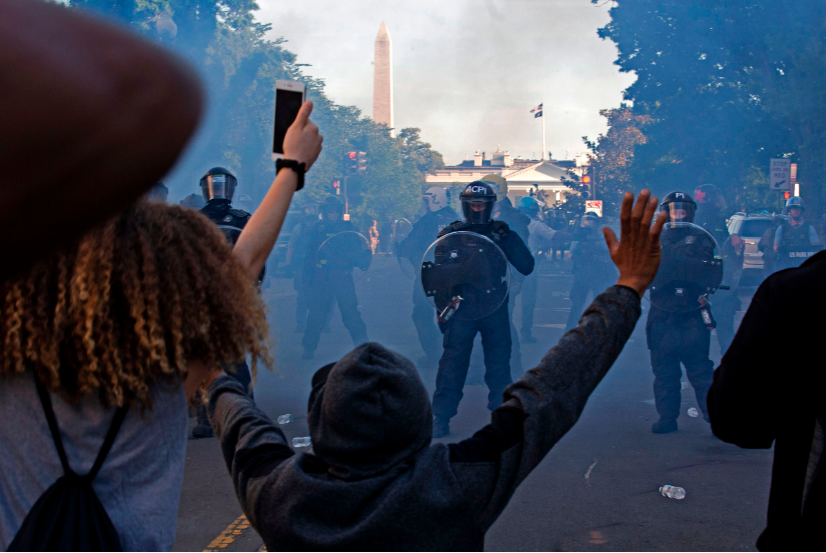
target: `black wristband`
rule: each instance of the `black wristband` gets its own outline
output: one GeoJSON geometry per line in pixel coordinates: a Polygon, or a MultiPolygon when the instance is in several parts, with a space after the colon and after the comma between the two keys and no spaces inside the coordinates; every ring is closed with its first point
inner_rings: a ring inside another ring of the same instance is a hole
{"type": "Polygon", "coordinates": [[[304,178],[306,170],[306,166],[304,162],[300,163],[295,160],[285,159],[278,159],[275,164],[276,168],[276,174],[283,168],[288,168],[293,170],[298,175],[298,182],[296,187],[296,191],[301,190],[304,186],[304,178]]]}

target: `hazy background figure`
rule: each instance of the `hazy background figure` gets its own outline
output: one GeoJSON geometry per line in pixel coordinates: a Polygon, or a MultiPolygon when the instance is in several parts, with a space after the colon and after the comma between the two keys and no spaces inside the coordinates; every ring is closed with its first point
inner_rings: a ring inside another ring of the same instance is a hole
{"type": "Polygon", "coordinates": [[[725,354],[731,344],[735,334],[735,316],[742,306],[739,295],[741,278],[743,270],[745,243],[739,235],[733,234],[726,239],[721,248],[721,255],[723,262],[723,279],[720,286],[728,286],[729,290],[720,289],[714,294],[713,301],[714,316],[717,323],[715,329],[721,355],[725,354]]]}
{"type": "Polygon", "coordinates": [[[573,278],[569,296],[571,303],[571,309],[566,325],[567,330],[576,326],[583,309],[589,293],[598,294],[600,290],[605,289],[606,284],[616,279],[616,272],[605,243],[600,224],[601,218],[594,213],[590,212],[583,215],[578,226],[573,235],[570,249],[570,253],[573,264],[572,274],[573,278]]]}
{"type": "Polygon", "coordinates": [[[726,219],[730,214],[727,207],[726,201],[724,196],[718,187],[712,184],[704,184],[695,189],[693,197],[697,204],[697,209],[694,222],[699,226],[711,234],[717,242],[718,247],[722,247],[729,235],[726,223],[726,219]]]}
{"type": "Polygon", "coordinates": [[[203,208],[206,204],[202,194],[197,194],[193,193],[185,197],[180,203],[183,208],[199,210],[203,208]]]}
{"type": "Polygon", "coordinates": [[[296,333],[304,333],[306,329],[306,323],[309,307],[307,291],[303,278],[303,269],[310,230],[319,220],[317,204],[306,204],[302,209],[302,219],[292,228],[286,254],[286,264],[293,279],[293,287],[296,292],[296,333]]]}
{"type": "Polygon", "coordinates": [[[542,265],[548,251],[553,248],[552,244],[556,231],[550,228],[539,219],[540,206],[534,198],[527,197],[520,200],[519,210],[530,218],[528,242],[528,247],[535,260],[535,267],[533,272],[525,278],[521,294],[522,302],[521,340],[525,343],[536,343],[536,339],[532,332],[537,296],[538,280],[542,265]]]}
{"type": "Polygon", "coordinates": [[[773,246],[777,261],[777,270],[795,267],[799,266],[803,261],[815,253],[823,249],[818,235],[813,225],[807,223],[804,217],[805,204],[800,197],[790,197],[786,204],[786,210],[789,216],[788,220],[784,220],[775,232],[773,246]]]}
{"type": "Polygon", "coordinates": [[[167,203],[169,190],[167,186],[160,180],[146,195],[146,199],[150,201],[157,201],[163,203],[167,203]]]}
{"type": "MultiPolygon", "coordinates": [[[[337,305],[343,322],[350,334],[354,345],[368,341],[366,327],[358,308],[358,300],[353,282],[352,271],[355,266],[365,271],[369,268],[372,256],[368,244],[364,244],[365,250],[338,250],[339,246],[332,242],[336,236],[346,233],[356,234],[354,225],[350,222],[342,219],[344,207],[337,198],[328,197],[322,206],[322,218],[309,231],[302,278],[308,292],[308,301],[309,309],[306,329],[302,342],[304,350],[303,359],[307,360],[312,359],[327,321],[334,301],[337,305]],[[321,248],[328,240],[332,240],[326,249],[321,248]]],[[[353,243],[348,240],[344,244],[351,248],[353,243]]]]}
{"type": "MultiPolygon", "coordinates": [[[[372,224],[368,231],[370,243],[371,253],[375,255],[380,240],[380,236],[376,220],[373,220],[372,224]]],[[[389,241],[389,237],[384,240],[389,241]]]]}
{"type": "Polygon", "coordinates": [[[408,260],[413,269],[414,276],[412,293],[413,305],[412,318],[420,344],[425,356],[418,359],[417,366],[421,368],[432,368],[437,366],[441,353],[442,336],[435,322],[436,314],[434,306],[427,300],[422,287],[421,278],[421,265],[427,250],[442,230],[460,218],[449,204],[449,197],[446,189],[439,187],[429,187],[423,195],[423,203],[424,215],[415,222],[409,234],[398,246],[397,254],[400,258],[408,260]]]}

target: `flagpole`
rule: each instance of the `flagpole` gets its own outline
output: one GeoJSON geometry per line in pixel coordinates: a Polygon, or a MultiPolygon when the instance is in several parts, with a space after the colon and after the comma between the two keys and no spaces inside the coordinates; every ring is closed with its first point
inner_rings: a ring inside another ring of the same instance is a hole
{"type": "Polygon", "coordinates": [[[544,161],[544,157],[546,150],[546,142],[545,127],[544,106],[544,100],[543,100],[541,105],[543,106],[542,112],[543,126],[543,143],[542,147],[541,160],[544,161]]]}

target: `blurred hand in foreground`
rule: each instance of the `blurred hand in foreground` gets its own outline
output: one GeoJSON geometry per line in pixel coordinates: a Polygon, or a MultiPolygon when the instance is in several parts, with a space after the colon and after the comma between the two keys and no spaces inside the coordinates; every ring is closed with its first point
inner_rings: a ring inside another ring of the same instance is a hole
{"type": "Polygon", "coordinates": [[[319,129],[309,118],[313,108],[313,103],[307,100],[301,107],[295,120],[286,132],[284,140],[284,155],[286,159],[296,160],[300,163],[305,163],[305,170],[308,171],[319,155],[322,149],[323,136],[319,134],[319,129]]]}
{"type": "Polygon", "coordinates": [[[641,298],[656,275],[661,259],[661,251],[660,236],[663,226],[667,219],[667,212],[662,212],[652,226],[652,221],[658,205],[658,198],[650,196],[650,191],[646,189],[641,191],[635,205],[633,192],[625,192],[621,209],[621,236],[619,241],[611,228],[604,227],[603,231],[610,253],[611,258],[619,270],[620,275],[616,284],[633,288],[641,298]]]}

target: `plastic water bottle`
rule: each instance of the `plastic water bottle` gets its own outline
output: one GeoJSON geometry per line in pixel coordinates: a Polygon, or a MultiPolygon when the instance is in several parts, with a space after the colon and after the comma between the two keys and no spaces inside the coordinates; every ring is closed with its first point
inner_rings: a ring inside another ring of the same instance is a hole
{"type": "Polygon", "coordinates": [[[687,415],[690,417],[695,418],[699,416],[699,412],[696,408],[692,407],[687,410],[687,415]]]}
{"type": "Polygon", "coordinates": [[[686,493],[683,488],[670,485],[665,485],[659,488],[659,490],[662,495],[666,497],[680,500],[681,499],[685,498],[686,493]]]}
{"type": "Polygon", "coordinates": [[[285,414],[283,415],[282,415],[277,418],[277,422],[279,425],[283,425],[291,422],[293,417],[289,414],[285,414]]]}
{"type": "Polygon", "coordinates": [[[300,447],[308,447],[312,445],[311,437],[307,436],[308,437],[297,437],[293,438],[292,443],[293,447],[299,448],[300,447]]]}

